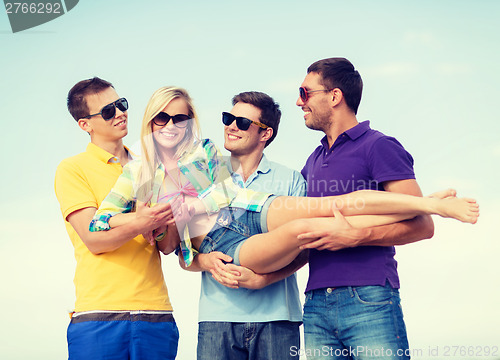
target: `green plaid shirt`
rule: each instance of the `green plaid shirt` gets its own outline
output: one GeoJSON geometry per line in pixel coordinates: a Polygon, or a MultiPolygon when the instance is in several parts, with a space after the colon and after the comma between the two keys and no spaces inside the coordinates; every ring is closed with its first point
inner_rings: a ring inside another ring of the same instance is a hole
{"type": "MultiPolygon", "coordinates": [[[[271,194],[257,192],[245,188],[235,179],[231,175],[230,168],[213,142],[207,138],[198,142],[192,152],[185,154],[179,159],[178,164],[180,170],[192,184],[198,193],[198,197],[204,204],[208,214],[215,214],[219,209],[227,206],[243,208],[249,211],[260,212],[265,202],[271,194]]],[[[135,210],[136,196],[139,185],[141,164],[140,160],[135,160],[125,165],[121,175],[114,186],[97,211],[90,225],[90,231],[110,230],[109,219],[116,214],[130,212],[135,210]]],[[[186,226],[181,238],[181,249],[186,266],[190,266],[194,256],[189,233],[186,226]]],[[[157,203],[160,195],[161,186],[165,178],[165,169],[161,161],[154,175],[152,204],[157,203]]]]}

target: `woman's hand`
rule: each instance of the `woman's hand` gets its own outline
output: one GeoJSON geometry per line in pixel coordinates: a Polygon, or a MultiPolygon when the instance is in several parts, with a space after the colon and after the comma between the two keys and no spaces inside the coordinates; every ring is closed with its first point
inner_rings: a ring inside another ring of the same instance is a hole
{"type": "Polygon", "coordinates": [[[166,232],[168,224],[172,222],[173,218],[173,213],[171,203],[163,204],[157,204],[151,207],[147,203],[151,198],[151,193],[144,202],[137,200],[135,214],[136,220],[140,223],[143,230],[142,235],[153,247],[155,245],[157,236],[161,236],[161,234],[166,232]]]}
{"type": "Polygon", "coordinates": [[[185,203],[183,203],[175,209],[173,209],[173,219],[169,223],[169,225],[175,225],[180,235],[184,228],[189,222],[193,217],[195,213],[194,207],[189,205],[185,203]]]}
{"type": "Polygon", "coordinates": [[[140,201],[137,201],[135,214],[136,220],[141,228],[142,228],[144,233],[150,232],[155,229],[162,225],[166,225],[170,222],[173,217],[171,206],[170,204],[157,204],[151,207],[145,203],[140,201]]]}
{"type": "Polygon", "coordinates": [[[161,226],[151,231],[142,234],[145,239],[149,242],[149,244],[153,246],[158,242],[162,241],[165,237],[168,229],[168,225],[161,225],[161,226]]]}

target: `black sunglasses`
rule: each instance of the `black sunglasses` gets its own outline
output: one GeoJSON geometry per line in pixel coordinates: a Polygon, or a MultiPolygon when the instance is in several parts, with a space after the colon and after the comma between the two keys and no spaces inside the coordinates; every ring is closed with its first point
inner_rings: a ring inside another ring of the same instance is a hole
{"type": "Polygon", "coordinates": [[[159,113],[159,114],[154,117],[152,121],[156,125],[162,127],[168,124],[171,118],[173,123],[176,127],[180,128],[184,128],[187,127],[188,122],[186,121],[191,119],[191,117],[185,114],[179,114],[172,116],[171,117],[168,113],[162,112],[159,113]]]}
{"type": "Polygon", "coordinates": [[[101,115],[104,120],[109,120],[115,117],[116,113],[116,109],[117,107],[120,111],[124,112],[128,110],[128,102],[125,98],[121,98],[111,103],[104,106],[99,113],[94,114],[83,117],[84,119],[89,118],[90,118],[97,115],[101,115]]]}
{"type": "Polygon", "coordinates": [[[237,117],[230,113],[224,112],[222,114],[222,122],[227,126],[231,125],[236,119],[236,124],[239,130],[245,131],[248,130],[251,124],[253,123],[258,126],[264,129],[266,129],[270,126],[268,126],[259,122],[248,119],[244,117],[237,117]]]}
{"type": "Polygon", "coordinates": [[[308,94],[310,93],[317,92],[321,92],[321,91],[325,92],[333,90],[334,89],[330,89],[312,90],[307,90],[303,87],[299,87],[299,93],[300,99],[304,102],[306,102],[307,101],[309,97],[308,94]]]}

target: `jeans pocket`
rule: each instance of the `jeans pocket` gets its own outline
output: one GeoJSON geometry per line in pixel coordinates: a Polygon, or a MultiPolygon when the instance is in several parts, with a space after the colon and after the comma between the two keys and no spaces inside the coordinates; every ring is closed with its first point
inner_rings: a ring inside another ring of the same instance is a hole
{"type": "Polygon", "coordinates": [[[307,304],[312,298],[312,291],[308,291],[305,295],[304,306],[304,308],[307,304]]]}
{"type": "Polygon", "coordinates": [[[219,224],[219,225],[237,233],[247,238],[252,234],[248,225],[252,225],[252,218],[250,212],[240,208],[233,208],[231,207],[226,210],[228,218],[226,219],[227,221],[223,224],[219,224]]]}
{"type": "Polygon", "coordinates": [[[200,245],[199,250],[200,253],[209,253],[213,251],[217,248],[218,239],[220,239],[221,235],[217,233],[211,232],[210,235],[215,235],[215,237],[213,238],[207,235],[205,237],[200,245]]]}
{"type": "Polygon", "coordinates": [[[365,286],[363,287],[354,287],[352,288],[356,301],[361,304],[368,305],[386,305],[392,303],[392,291],[386,287],[378,286],[365,286]]]}

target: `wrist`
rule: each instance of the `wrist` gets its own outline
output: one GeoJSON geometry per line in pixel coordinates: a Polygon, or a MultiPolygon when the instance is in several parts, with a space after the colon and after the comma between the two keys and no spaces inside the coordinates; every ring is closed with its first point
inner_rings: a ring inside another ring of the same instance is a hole
{"type": "Polygon", "coordinates": [[[355,247],[363,245],[370,242],[372,234],[372,228],[363,228],[359,229],[356,229],[354,234],[353,243],[352,247],[355,247]]]}
{"type": "Polygon", "coordinates": [[[195,258],[201,272],[202,271],[210,271],[209,261],[204,261],[207,260],[208,260],[208,254],[198,253],[196,257],[195,258]]]}
{"type": "Polygon", "coordinates": [[[131,233],[132,237],[136,238],[135,237],[144,233],[143,228],[144,228],[138,219],[136,217],[136,219],[132,221],[125,225],[124,224],[124,228],[128,228],[131,233]]]}
{"type": "Polygon", "coordinates": [[[146,217],[135,213],[136,214],[134,219],[130,222],[135,230],[144,228],[145,224],[146,217]]]}
{"type": "Polygon", "coordinates": [[[271,283],[272,279],[271,278],[271,274],[254,274],[256,275],[255,282],[255,288],[257,289],[261,289],[267,286],[271,283]]]}
{"type": "Polygon", "coordinates": [[[167,230],[165,230],[165,231],[157,235],[156,234],[155,240],[158,242],[163,241],[166,236],[167,230]]]}

